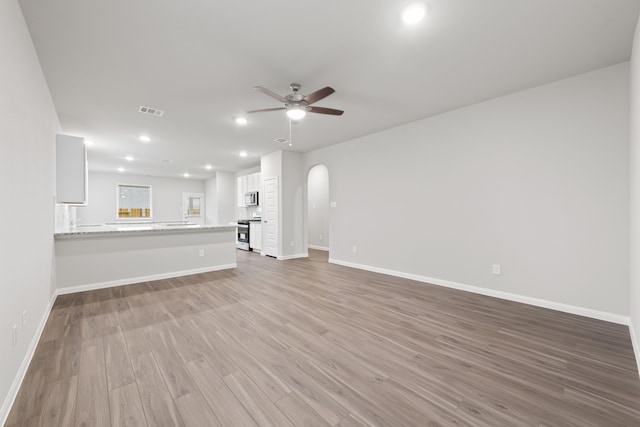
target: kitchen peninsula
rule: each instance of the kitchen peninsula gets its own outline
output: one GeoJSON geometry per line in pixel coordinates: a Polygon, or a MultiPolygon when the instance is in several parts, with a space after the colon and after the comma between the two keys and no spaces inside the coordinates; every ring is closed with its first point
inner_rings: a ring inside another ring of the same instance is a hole
{"type": "Polygon", "coordinates": [[[200,273],[236,267],[235,238],[235,227],[226,225],[198,225],[179,222],[139,223],[93,225],[63,228],[54,233],[57,287],[63,293],[67,293],[200,273]]]}

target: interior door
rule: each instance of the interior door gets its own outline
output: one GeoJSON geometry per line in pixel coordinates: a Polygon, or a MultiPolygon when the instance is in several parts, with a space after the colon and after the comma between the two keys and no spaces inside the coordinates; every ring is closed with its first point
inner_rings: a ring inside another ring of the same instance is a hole
{"type": "Polygon", "coordinates": [[[264,195],[262,207],[263,237],[263,247],[262,254],[277,257],[279,253],[279,240],[278,236],[279,228],[279,197],[278,178],[274,177],[264,181],[264,195]]]}
{"type": "Polygon", "coordinates": [[[204,200],[204,193],[183,193],[183,213],[184,219],[188,221],[200,225],[205,225],[204,200]]]}

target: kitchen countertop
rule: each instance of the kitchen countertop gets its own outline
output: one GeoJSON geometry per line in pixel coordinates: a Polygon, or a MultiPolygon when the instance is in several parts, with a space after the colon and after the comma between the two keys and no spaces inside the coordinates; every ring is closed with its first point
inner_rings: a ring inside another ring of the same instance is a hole
{"type": "Polygon", "coordinates": [[[101,235],[124,235],[150,233],[159,233],[213,231],[218,231],[235,230],[235,225],[202,225],[177,222],[151,223],[117,223],[73,226],[62,229],[54,233],[54,239],[98,236],[101,235]]]}

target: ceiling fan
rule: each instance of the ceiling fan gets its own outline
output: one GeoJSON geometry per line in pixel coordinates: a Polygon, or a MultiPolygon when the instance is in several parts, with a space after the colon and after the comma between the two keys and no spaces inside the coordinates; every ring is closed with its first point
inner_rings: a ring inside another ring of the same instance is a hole
{"type": "Polygon", "coordinates": [[[261,86],[255,86],[254,89],[258,90],[267,95],[283,103],[284,107],[261,109],[248,111],[248,113],[264,112],[281,110],[285,110],[288,117],[293,120],[298,120],[304,117],[307,112],[332,115],[341,116],[345,111],[329,108],[313,106],[311,105],[336,92],[333,88],[327,86],[308,95],[303,95],[299,93],[301,85],[297,83],[293,83],[289,86],[293,92],[283,97],[261,86]]]}

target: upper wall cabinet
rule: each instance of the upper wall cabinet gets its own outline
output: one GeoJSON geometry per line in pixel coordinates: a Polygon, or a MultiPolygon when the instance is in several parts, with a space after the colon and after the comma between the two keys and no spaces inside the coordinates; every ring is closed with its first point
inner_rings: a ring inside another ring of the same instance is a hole
{"type": "Polygon", "coordinates": [[[79,205],[87,205],[88,181],[86,149],[83,138],[79,137],[58,134],[56,137],[56,202],[61,203],[79,205]]]}
{"type": "Polygon", "coordinates": [[[237,201],[238,207],[246,207],[244,199],[244,196],[246,192],[260,191],[260,177],[261,175],[258,171],[257,173],[246,175],[241,176],[237,178],[237,201]]]}
{"type": "Polygon", "coordinates": [[[244,196],[247,191],[248,185],[248,180],[247,176],[242,176],[237,178],[237,206],[240,207],[245,207],[244,196]]]}

